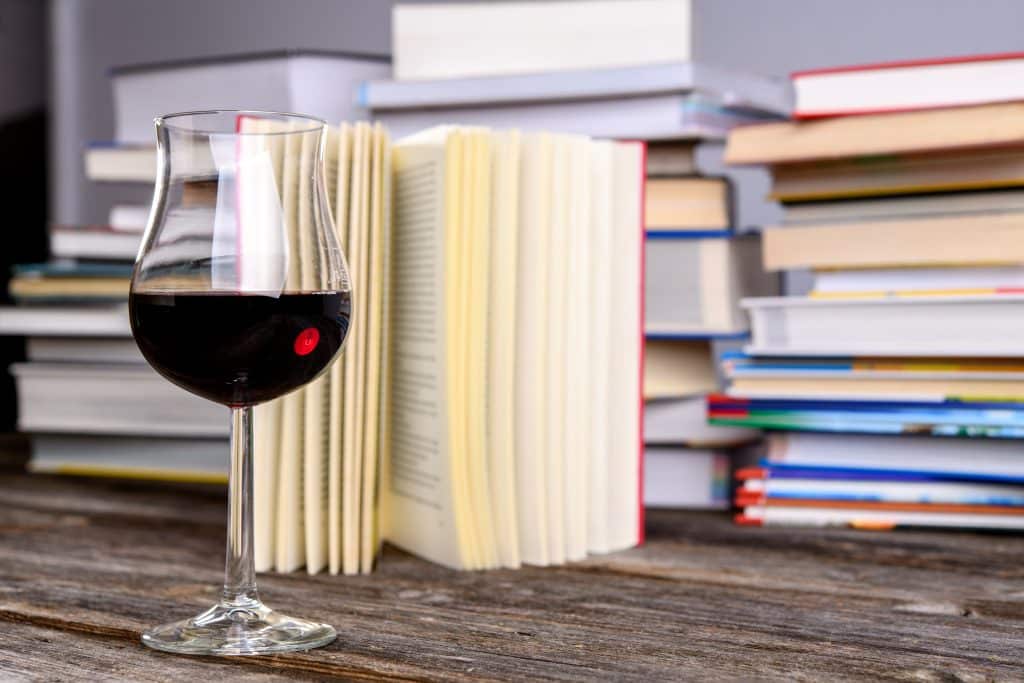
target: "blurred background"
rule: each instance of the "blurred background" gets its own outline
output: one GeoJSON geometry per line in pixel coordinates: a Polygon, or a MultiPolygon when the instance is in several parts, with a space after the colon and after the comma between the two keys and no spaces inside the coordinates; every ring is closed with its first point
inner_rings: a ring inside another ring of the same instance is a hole
{"type": "MultiPolygon", "coordinates": [[[[62,254],[47,241],[55,226],[105,226],[113,222],[111,209],[117,205],[148,206],[152,184],[89,176],[82,156],[94,145],[118,140],[111,73],[126,67],[289,50],[321,50],[388,59],[392,53],[392,0],[175,0],[0,0],[0,180],[9,216],[0,257],[0,291],[9,302],[7,283],[13,264],[39,264],[62,254]]],[[[1021,30],[1024,7],[1018,0],[902,0],[772,0],[693,0],[689,15],[692,61],[785,81],[793,71],[842,65],[1016,51],[1024,48],[1021,30]]],[[[18,416],[12,376],[0,374],[0,432],[13,433],[18,416]]],[[[22,336],[0,336],[0,366],[25,360],[25,342],[22,336]]],[[[222,438],[221,428],[203,425],[195,435],[222,438]]],[[[122,274],[129,261],[125,255],[107,274],[122,274]]],[[[238,106],[238,102],[210,102],[210,106],[238,106]]],[[[800,289],[799,281],[789,280],[789,290],[800,289]]],[[[403,0],[402,5],[426,4],[403,0]]],[[[41,346],[39,359],[48,360],[41,346]]]]}

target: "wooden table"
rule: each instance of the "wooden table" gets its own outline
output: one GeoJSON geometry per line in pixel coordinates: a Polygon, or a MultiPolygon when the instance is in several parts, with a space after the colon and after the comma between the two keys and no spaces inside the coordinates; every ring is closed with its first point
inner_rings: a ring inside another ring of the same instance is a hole
{"type": "Polygon", "coordinates": [[[887,533],[737,528],[723,514],[660,512],[650,514],[646,547],[560,568],[458,573],[432,565],[393,549],[385,550],[378,573],[363,577],[268,575],[262,578],[263,595],[272,606],[334,624],[341,635],[332,646],[312,652],[257,658],[188,658],[149,651],[139,644],[140,631],[155,622],[191,615],[215,600],[222,564],[225,499],[219,491],[171,490],[157,486],[4,474],[0,476],[0,680],[250,680],[310,677],[430,679],[799,680],[890,679],[929,681],[1024,679],[1024,537],[957,533],[887,533]]]}

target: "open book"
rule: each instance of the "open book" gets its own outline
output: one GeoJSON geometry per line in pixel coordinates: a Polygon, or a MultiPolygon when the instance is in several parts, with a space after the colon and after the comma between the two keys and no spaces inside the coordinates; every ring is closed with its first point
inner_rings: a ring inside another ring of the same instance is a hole
{"type": "MultiPolygon", "coordinates": [[[[391,144],[382,129],[359,124],[330,132],[326,161],[334,215],[353,279],[353,328],[344,352],[329,372],[308,387],[256,410],[256,568],[354,573],[371,571],[381,538],[445,566],[470,569],[556,564],[638,544],[642,536],[641,478],[642,270],[644,145],[592,140],[587,137],[467,128],[434,128],[391,144]]],[[[281,184],[288,212],[291,188],[287,161],[282,164],[281,184]]],[[[302,150],[290,163],[302,163],[302,150]]]]}

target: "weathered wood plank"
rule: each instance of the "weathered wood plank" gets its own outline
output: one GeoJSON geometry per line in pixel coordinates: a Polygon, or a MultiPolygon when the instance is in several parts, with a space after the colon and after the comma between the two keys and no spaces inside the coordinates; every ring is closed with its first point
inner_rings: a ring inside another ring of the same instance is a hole
{"type": "MultiPolygon", "coordinates": [[[[927,533],[871,534],[851,531],[752,529],[734,527],[720,514],[653,513],[646,547],[565,567],[470,573],[451,572],[388,548],[375,575],[363,577],[262,576],[264,595],[272,606],[335,624],[342,637],[321,651],[213,664],[239,667],[239,674],[326,675],[458,680],[472,678],[513,679],[722,680],[737,678],[975,680],[1024,678],[1020,654],[1024,649],[1024,539],[1015,536],[927,533]]],[[[146,486],[9,476],[0,480],[0,627],[0,651],[10,652],[41,631],[63,633],[96,648],[92,662],[115,656],[128,663],[178,676],[177,659],[146,651],[137,642],[139,631],[154,621],[185,616],[204,607],[215,598],[222,556],[224,500],[220,491],[163,490],[146,486]]],[[[46,672],[46,648],[36,647],[30,659],[46,672]]],[[[22,661],[17,671],[31,670],[32,661],[22,661]]]]}

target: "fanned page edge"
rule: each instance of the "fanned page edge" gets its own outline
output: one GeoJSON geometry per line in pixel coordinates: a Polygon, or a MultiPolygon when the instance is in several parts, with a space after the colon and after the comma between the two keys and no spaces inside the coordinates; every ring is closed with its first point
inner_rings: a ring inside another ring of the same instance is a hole
{"type": "Polygon", "coordinates": [[[518,319],[531,318],[531,325],[517,325],[516,335],[515,429],[517,433],[515,459],[517,490],[545,492],[531,505],[521,505],[517,510],[520,558],[524,564],[546,566],[550,564],[547,541],[546,423],[548,419],[547,394],[540,386],[544,373],[548,319],[545,295],[548,289],[546,257],[551,218],[551,181],[553,148],[550,134],[529,133],[522,136],[519,174],[521,202],[517,244],[521,254],[517,266],[516,306],[518,319]]]}
{"type": "Polygon", "coordinates": [[[392,148],[394,217],[392,228],[392,277],[394,308],[399,310],[405,297],[427,292],[436,311],[424,321],[431,327],[419,330],[405,317],[391,329],[390,416],[392,441],[388,445],[391,461],[387,477],[382,482],[383,519],[388,521],[382,536],[398,547],[452,569],[468,568],[462,554],[455,509],[451,437],[448,424],[451,347],[446,343],[451,314],[449,280],[451,214],[457,212],[458,184],[450,165],[456,163],[446,129],[434,129],[396,142],[392,148]],[[421,483],[422,492],[404,479],[395,465],[408,455],[404,451],[415,446],[421,450],[410,455],[435,482],[432,489],[421,483]],[[406,378],[430,372],[431,384],[411,390],[406,378]],[[428,266],[418,279],[413,279],[401,269],[411,260],[419,266],[428,266]],[[410,339],[410,335],[421,331],[430,335],[429,341],[410,339]],[[434,460],[423,466],[424,449],[429,447],[425,456],[434,460]],[[422,193],[422,183],[427,183],[432,192],[422,193]],[[404,331],[404,325],[413,325],[413,332],[404,331]],[[419,405],[427,410],[413,412],[419,405]]]}
{"type": "MultiPolygon", "coordinates": [[[[344,355],[335,359],[331,368],[329,421],[328,500],[328,571],[333,575],[339,574],[342,567],[343,490],[342,486],[343,466],[343,441],[344,355]]],[[[351,154],[351,130],[347,123],[342,123],[337,132],[335,211],[334,215],[339,245],[343,255],[347,252],[349,221],[348,213],[351,154]]]]}
{"type": "Polygon", "coordinates": [[[383,542],[383,530],[387,528],[382,489],[389,474],[391,446],[391,376],[392,370],[391,337],[392,316],[391,312],[393,291],[391,254],[392,250],[392,234],[394,218],[393,191],[393,145],[386,128],[382,128],[383,150],[383,195],[382,270],[381,276],[382,290],[381,380],[379,432],[377,436],[379,449],[378,470],[374,488],[373,515],[369,522],[372,526],[372,540],[373,566],[378,561],[383,542]]]}
{"type": "MultiPolygon", "coordinates": [[[[302,412],[302,391],[297,391],[282,398],[281,439],[280,437],[278,492],[275,538],[275,567],[277,572],[291,572],[305,564],[304,534],[302,528],[302,478],[301,474],[302,444],[302,431],[300,427],[302,412]]],[[[282,195],[284,215],[289,230],[297,230],[297,214],[298,174],[301,167],[301,143],[293,136],[287,136],[282,161],[282,195]]],[[[301,268],[299,254],[289,253],[289,266],[286,286],[294,291],[301,287],[301,268]]],[[[298,240],[289,240],[294,245],[298,240]]]]}
{"type": "MultiPolygon", "coordinates": [[[[301,389],[303,395],[302,428],[303,435],[302,446],[303,527],[305,546],[305,561],[307,573],[316,574],[327,565],[327,502],[324,487],[327,482],[327,469],[323,412],[329,376],[323,375],[301,389]]],[[[324,290],[325,282],[317,280],[323,273],[322,257],[316,247],[315,232],[310,211],[300,210],[304,206],[312,206],[318,192],[313,183],[317,153],[318,138],[311,134],[303,134],[300,166],[299,203],[299,240],[303,265],[301,275],[303,291],[324,290]]]]}
{"type": "Polygon", "coordinates": [[[380,350],[383,300],[382,233],[384,229],[384,214],[383,182],[385,145],[383,132],[379,123],[372,128],[373,156],[371,215],[369,226],[369,262],[368,275],[369,299],[367,325],[365,402],[366,418],[363,424],[364,434],[360,526],[360,571],[365,574],[372,570],[375,555],[373,545],[373,528],[376,515],[376,483],[379,453],[378,435],[381,382],[380,350]]]}
{"type": "Polygon", "coordinates": [[[487,401],[490,502],[496,536],[499,564],[506,568],[518,568],[521,564],[519,544],[516,462],[515,409],[515,380],[517,288],[519,213],[519,154],[520,136],[517,130],[493,133],[491,222],[492,234],[490,247],[491,283],[488,305],[488,396],[487,401]]]}
{"type": "MultiPolygon", "coordinates": [[[[342,573],[349,575],[358,573],[359,561],[356,555],[358,544],[358,523],[359,507],[357,469],[356,433],[359,428],[356,412],[356,393],[358,389],[357,359],[361,350],[356,333],[348,339],[344,358],[344,441],[342,454],[343,460],[342,573]]],[[[360,230],[365,181],[363,174],[367,153],[365,136],[362,125],[356,124],[353,128],[353,153],[348,247],[353,278],[353,299],[356,303],[363,294],[358,287],[358,253],[361,245],[360,230]]],[[[358,317],[358,308],[353,305],[353,331],[357,330],[365,324],[358,317]]]]}

